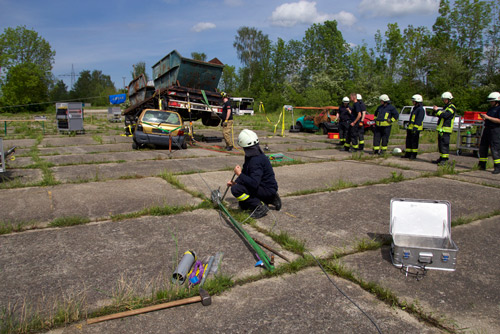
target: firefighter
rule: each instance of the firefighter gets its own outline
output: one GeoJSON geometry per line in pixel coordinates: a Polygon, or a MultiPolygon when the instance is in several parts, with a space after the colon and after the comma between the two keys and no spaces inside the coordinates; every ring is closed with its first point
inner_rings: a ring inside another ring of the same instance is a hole
{"type": "Polygon", "coordinates": [[[277,192],[278,186],[272,166],[268,158],[263,152],[259,145],[259,140],[256,133],[247,129],[243,129],[238,137],[238,145],[244,149],[245,157],[245,161],[243,167],[236,165],[233,172],[238,176],[236,180],[227,182],[228,187],[231,187],[231,193],[238,199],[240,209],[251,211],[251,217],[256,218],[260,218],[265,216],[269,210],[268,205],[272,205],[278,212],[281,208],[281,200],[277,192]]]}
{"type": "Polygon", "coordinates": [[[412,98],[413,107],[410,116],[409,123],[407,128],[406,145],[405,154],[400,158],[407,158],[411,160],[415,160],[417,156],[418,152],[419,138],[420,131],[424,130],[423,129],[423,120],[425,115],[425,111],[423,107],[423,99],[421,95],[415,93],[412,98]]]}
{"type": "Polygon", "coordinates": [[[441,97],[443,101],[444,105],[443,109],[439,110],[437,106],[434,106],[433,109],[439,119],[436,130],[438,133],[438,148],[440,155],[439,159],[431,161],[435,163],[439,165],[444,165],[449,159],[449,150],[450,136],[453,130],[454,119],[456,112],[456,107],[452,103],[453,95],[449,92],[444,92],[441,97]]]}
{"type": "Polygon", "coordinates": [[[388,144],[392,123],[398,121],[399,114],[395,107],[391,104],[388,94],[382,94],[379,98],[380,102],[380,106],[376,110],[374,114],[375,121],[373,145],[374,154],[386,153],[388,144]]]}
{"type": "Polygon", "coordinates": [[[342,104],[339,108],[338,114],[339,136],[340,139],[339,144],[345,147],[347,147],[347,151],[349,148],[349,146],[344,146],[345,144],[346,144],[346,139],[348,136],[350,120],[351,109],[349,107],[349,101],[350,101],[348,97],[344,97],[342,100],[342,104]]]}
{"type": "Polygon", "coordinates": [[[351,146],[354,152],[355,151],[359,150],[358,135],[359,137],[358,130],[359,130],[358,123],[361,116],[360,110],[356,108],[356,94],[350,94],[351,99],[350,100],[354,102],[353,108],[350,108],[351,112],[350,115],[349,134],[345,146],[345,151],[349,151],[351,146]],[[354,95],[354,100],[353,98],[354,95]]]}
{"type": "Polygon", "coordinates": [[[493,174],[500,174],[500,92],[492,92],[487,99],[490,104],[490,107],[486,114],[480,114],[484,121],[484,128],[479,147],[479,169],[485,170],[488,156],[488,150],[490,147],[494,165],[493,174]]]}
{"type": "Polygon", "coordinates": [[[363,101],[362,102],[362,97],[360,94],[356,94],[357,104],[358,102],[361,114],[361,117],[359,121],[358,133],[359,143],[359,150],[362,151],[364,150],[364,143],[365,145],[364,136],[365,129],[364,126],[364,122],[366,114],[366,107],[363,101]]]}
{"type": "Polygon", "coordinates": [[[221,121],[221,125],[223,128],[223,136],[226,144],[225,151],[230,151],[233,149],[231,137],[231,133],[233,126],[233,119],[231,103],[229,101],[228,95],[224,92],[221,93],[224,103],[222,107],[221,121]]]}

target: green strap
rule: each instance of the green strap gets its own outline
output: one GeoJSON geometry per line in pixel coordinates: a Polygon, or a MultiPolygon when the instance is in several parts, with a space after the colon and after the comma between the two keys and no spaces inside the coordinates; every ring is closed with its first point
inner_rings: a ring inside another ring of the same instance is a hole
{"type": "Polygon", "coordinates": [[[144,121],[142,123],[146,124],[153,127],[157,129],[159,129],[164,132],[170,134],[170,133],[175,131],[181,128],[181,126],[180,126],[169,131],[170,130],[166,130],[152,124],[144,121]]]}
{"type": "Polygon", "coordinates": [[[207,97],[204,90],[201,90],[203,98],[204,98],[203,101],[207,106],[211,106],[210,105],[208,101],[207,97]]]}

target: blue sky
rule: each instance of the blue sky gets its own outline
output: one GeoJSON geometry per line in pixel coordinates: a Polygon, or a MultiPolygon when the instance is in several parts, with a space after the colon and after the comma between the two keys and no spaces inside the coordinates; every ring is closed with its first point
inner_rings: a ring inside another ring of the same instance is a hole
{"type": "MultiPolygon", "coordinates": [[[[439,0],[356,0],[350,1],[332,0],[298,1],[266,0],[183,0],[145,0],[141,1],[95,0],[16,0],[0,0],[0,32],[8,27],[25,26],[36,31],[47,40],[56,52],[53,74],[57,76],[71,73],[72,64],[77,75],[82,70],[100,70],[111,77],[117,88],[123,88],[123,76],[127,85],[131,78],[132,65],[143,60],[151,77],[151,66],[175,48],[183,57],[190,57],[191,52],[204,52],[209,60],[216,57],[225,64],[240,66],[233,44],[238,28],[242,26],[254,27],[260,30],[274,42],[279,37],[287,41],[291,39],[302,39],[307,28],[314,23],[319,23],[336,18],[345,40],[354,45],[365,43],[372,46],[375,32],[379,29],[384,32],[388,23],[397,22],[402,30],[409,25],[431,27],[437,17],[439,0]]],[[[70,87],[70,77],[61,77],[66,83],[70,87]]]]}

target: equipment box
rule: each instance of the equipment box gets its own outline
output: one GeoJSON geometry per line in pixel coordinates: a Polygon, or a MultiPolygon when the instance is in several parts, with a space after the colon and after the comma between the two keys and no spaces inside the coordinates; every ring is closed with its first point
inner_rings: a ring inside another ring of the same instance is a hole
{"type": "Polygon", "coordinates": [[[451,238],[451,208],[449,201],[407,199],[393,198],[390,205],[390,230],[393,240],[391,250],[392,263],[397,267],[410,267],[451,271],[455,271],[458,248],[451,238]]]}

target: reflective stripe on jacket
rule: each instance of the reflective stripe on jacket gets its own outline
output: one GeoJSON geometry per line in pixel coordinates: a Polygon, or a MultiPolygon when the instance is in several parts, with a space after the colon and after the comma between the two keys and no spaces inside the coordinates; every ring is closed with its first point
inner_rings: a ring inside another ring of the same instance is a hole
{"type": "Polygon", "coordinates": [[[451,133],[453,132],[453,127],[454,117],[456,112],[456,108],[453,104],[449,103],[443,110],[439,110],[436,115],[439,119],[438,124],[436,129],[438,132],[451,133]]]}
{"type": "Polygon", "coordinates": [[[376,127],[377,126],[389,126],[394,122],[398,120],[399,114],[395,107],[387,102],[387,104],[381,105],[378,107],[374,114],[376,127]]]}
{"type": "Polygon", "coordinates": [[[410,116],[410,120],[408,125],[408,129],[411,130],[415,129],[419,131],[423,131],[423,120],[425,115],[425,111],[421,104],[420,103],[415,105],[412,109],[410,116]]]}

